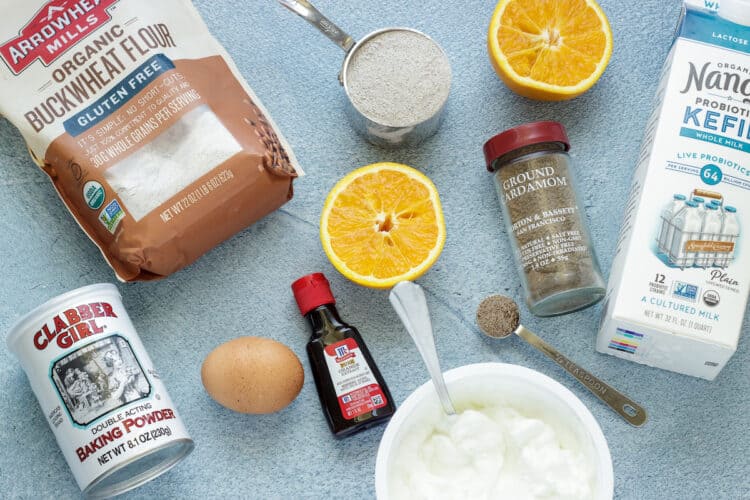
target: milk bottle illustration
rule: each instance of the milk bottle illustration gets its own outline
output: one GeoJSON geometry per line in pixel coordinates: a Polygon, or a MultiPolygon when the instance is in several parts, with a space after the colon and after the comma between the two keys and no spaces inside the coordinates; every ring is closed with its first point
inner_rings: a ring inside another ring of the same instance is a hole
{"type": "MultiPolygon", "coordinates": [[[[737,214],[737,208],[730,206],[725,206],[724,211],[723,222],[721,230],[721,235],[718,241],[734,242],[736,245],[740,231],[740,226],[737,214]]],[[[715,265],[718,267],[727,267],[732,261],[736,250],[736,246],[733,251],[728,253],[718,253],[715,265]]]]}
{"type": "MultiPolygon", "coordinates": [[[[717,241],[721,235],[723,220],[722,215],[717,205],[713,203],[709,203],[706,207],[706,211],[703,222],[701,240],[706,241],[717,241]]],[[[696,265],[700,267],[710,267],[714,265],[717,256],[717,252],[699,252],[696,261],[696,265]]]]}
{"type": "Polygon", "coordinates": [[[705,212],[706,207],[705,203],[705,199],[701,197],[697,197],[693,196],[691,200],[698,204],[697,205],[699,209],[702,213],[705,212]]]}
{"type": "Polygon", "coordinates": [[[662,222],[658,242],[659,248],[664,250],[667,254],[669,252],[674,232],[674,227],[672,224],[674,216],[683,208],[686,200],[686,196],[679,194],[675,194],[672,201],[666,206],[662,212],[662,222]]]}
{"type": "Polygon", "coordinates": [[[694,265],[696,252],[686,252],[686,243],[691,240],[699,239],[703,224],[703,215],[698,204],[695,200],[685,202],[685,207],[676,214],[673,219],[674,233],[670,253],[678,267],[690,267],[694,265]]]}

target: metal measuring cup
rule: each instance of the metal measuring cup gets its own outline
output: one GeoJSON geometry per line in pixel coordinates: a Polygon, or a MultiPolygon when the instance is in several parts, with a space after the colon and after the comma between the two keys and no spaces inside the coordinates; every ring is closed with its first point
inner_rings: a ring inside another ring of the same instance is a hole
{"type": "MultiPolygon", "coordinates": [[[[349,35],[324,16],[308,0],[278,0],[278,2],[310,23],[345,51],[346,55],[339,76],[339,80],[347,95],[346,112],[354,129],[373,144],[384,147],[397,147],[417,144],[433,135],[439,128],[448,96],[447,91],[438,109],[429,116],[417,122],[397,126],[386,124],[357,107],[352,97],[352,90],[347,79],[348,71],[352,60],[359,50],[367,45],[367,42],[387,32],[406,31],[422,37],[438,48],[447,63],[447,57],[442,49],[433,39],[420,31],[408,28],[394,27],[373,31],[357,42],[349,35]]],[[[450,72],[447,83],[450,88],[450,72]]]]}

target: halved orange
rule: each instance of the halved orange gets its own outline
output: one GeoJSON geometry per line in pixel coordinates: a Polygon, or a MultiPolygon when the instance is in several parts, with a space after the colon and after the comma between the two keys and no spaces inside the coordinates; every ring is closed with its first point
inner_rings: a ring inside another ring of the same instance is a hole
{"type": "Polygon", "coordinates": [[[595,0],[499,0],[491,20],[488,36],[488,51],[495,70],[508,87],[522,96],[542,100],[562,100],[574,98],[591,88],[602,75],[610,59],[613,45],[612,33],[607,17],[595,0]]]}
{"type": "Polygon", "coordinates": [[[330,192],[325,202],[321,217],[320,236],[324,250],[334,267],[345,276],[356,283],[373,288],[388,288],[403,280],[414,280],[426,272],[437,259],[444,245],[446,234],[441,205],[436,187],[425,175],[408,166],[394,163],[376,163],[355,170],[339,181],[330,192]]]}

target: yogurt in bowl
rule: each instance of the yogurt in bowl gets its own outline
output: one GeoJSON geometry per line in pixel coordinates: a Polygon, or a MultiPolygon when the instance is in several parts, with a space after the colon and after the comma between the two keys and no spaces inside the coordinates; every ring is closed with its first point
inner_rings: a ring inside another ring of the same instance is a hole
{"type": "Polygon", "coordinates": [[[425,383],[409,396],[389,423],[379,447],[376,466],[376,491],[378,500],[419,499],[576,499],[611,499],[613,495],[613,473],[610,453],[602,431],[593,416],[574,394],[557,382],[540,373],[520,366],[497,363],[466,365],[446,372],[444,376],[458,414],[450,417],[444,413],[431,382],[425,383]]]}

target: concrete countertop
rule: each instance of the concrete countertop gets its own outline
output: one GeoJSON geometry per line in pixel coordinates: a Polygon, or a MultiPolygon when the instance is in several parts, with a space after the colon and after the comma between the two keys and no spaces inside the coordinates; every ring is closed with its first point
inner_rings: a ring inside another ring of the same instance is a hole
{"type": "MultiPolygon", "coordinates": [[[[746,325],[738,352],[714,383],[622,361],[593,351],[600,306],[554,319],[535,318],[523,307],[525,325],[649,409],[650,421],[641,430],[630,427],[551,362],[520,341],[494,342],[481,336],[473,320],[477,305],[486,294],[505,293],[522,302],[522,293],[490,176],[483,167],[482,144],[491,136],[514,125],[547,118],[561,121],[567,128],[590,226],[603,270],[608,273],[641,138],[680,9],[679,0],[601,1],[614,30],[615,48],[611,62],[601,81],[580,99],[560,103],[533,102],[510,93],[496,76],[486,55],[486,30],[495,3],[491,0],[405,2],[397,0],[349,3],[317,0],[318,7],[357,38],[381,26],[411,26],[430,34],[445,48],[453,66],[454,82],[444,125],[435,137],[414,150],[387,151],[368,145],[349,128],[344,115],[344,95],[336,78],[344,53],[274,1],[197,0],[197,7],[288,138],[308,175],[296,183],[293,201],[209,253],[192,266],[160,282],[119,285],[126,307],[197,445],[194,453],[168,473],[125,496],[129,498],[374,498],[375,455],[384,426],[338,441],[332,438],[321,412],[304,348],[309,332],[295,305],[288,285],[303,274],[322,270],[330,279],[342,316],[361,330],[398,404],[428,378],[419,355],[388,304],[386,292],[361,288],[342,277],[329,265],[318,240],[318,221],[324,197],[337,180],[356,167],[378,161],[396,161],[417,167],[433,179],[441,194],[449,237],[440,260],[419,282],[427,290],[444,370],[475,362],[501,361],[531,367],[560,381],[580,397],[600,423],[611,449],[617,499],[750,498],[750,345],[746,325]],[[270,336],[288,345],[304,363],[306,382],[296,402],[278,414],[263,416],[238,415],[215,404],[200,386],[200,363],[216,345],[242,335],[270,336]]],[[[5,120],[0,121],[0,229],[0,331],[4,332],[21,315],[54,296],[85,284],[115,281],[113,273],[64,208],[47,177],[30,161],[19,133],[5,120]]],[[[7,498],[77,498],[79,491],[16,358],[0,348],[0,496],[7,498]]]]}

